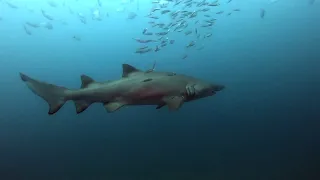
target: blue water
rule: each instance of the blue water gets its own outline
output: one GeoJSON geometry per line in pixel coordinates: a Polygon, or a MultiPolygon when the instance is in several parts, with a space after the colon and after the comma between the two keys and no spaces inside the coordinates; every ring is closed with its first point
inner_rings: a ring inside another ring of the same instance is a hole
{"type": "MultiPolygon", "coordinates": [[[[204,179],[261,180],[287,179],[315,180],[320,178],[320,141],[320,114],[319,110],[320,100],[320,2],[316,0],[312,6],[307,1],[293,0],[280,0],[272,5],[266,1],[245,1],[235,0],[228,4],[221,0],[222,9],[226,11],[238,8],[242,10],[229,16],[219,16],[211,38],[206,40],[202,51],[191,50],[185,60],[180,59],[185,51],[183,46],[190,41],[182,33],[169,37],[175,39],[176,43],[159,52],[140,55],[133,52],[139,46],[132,38],[142,37],[141,32],[147,25],[148,20],[145,16],[151,8],[150,1],[140,0],[140,8],[136,11],[136,3],[124,5],[138,14],[134,20],[127,20],[127,12],[116,12],[117,7],[123,7],[116,1],[101,1],[109,16],[101,21],[95,21],[89,18],[87,24],[82,24],[76,14],[70,14],[68,8],[61,6],[62,1],[56,1],[60,6],[55,8],[50,7],[45,1],[12,0],[18,9],[10,8],[3,0],[0,4],[0,58],[1,62],[0,141],[0,180],[53,179],[98,180],[102,179],[119,180],[181,179],[186,180],[204,179]],[[178,112],[169,112],[166,107],[156,111],[154,106],[126,107],[114,113],[107,113],[100,104],[95,104],[81,114],[76,115],[74,105],[69,101],[56,115],[47,116],[48,107],[45,101],[32,93],[20,79],[18,73],[22,72],[40,80],[77,89],[80,85],[80,74],[86,74],[99,81],[121,78],[121,63],[128,63],[142,69],[149,69],[154,61],[157,61],[156,71],[170,71],[185,74],[209,81],[224,84],[226,89],[214,96],[185,104],[178,112]],[[32,35],[27,35],[23,28],[23,23],[30,21],[39,23],[48,21],[41,14],[41,7],[56,18],[52,23],[54,29],[30,28],[32,35]],[[259,18],[260,8],[264,8],[266,12],[264,19],[259,18]],[[74,35],[81,37],[81,41],[73,40],[74,35]],[[66,21],[67,25],[61,23],[57,19],[66,21]]],[[[93,4],[81,0],[77,1],[65,1],[74,9],[88,14],[93,4]]]]}

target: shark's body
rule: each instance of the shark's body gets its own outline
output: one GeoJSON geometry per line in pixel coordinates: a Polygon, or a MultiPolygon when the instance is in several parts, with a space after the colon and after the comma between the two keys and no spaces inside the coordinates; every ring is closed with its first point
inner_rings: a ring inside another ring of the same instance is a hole
{"type": "Polygon", "coordinates": [[[126,105],[157,105],[157,109],[167,105],[172,110],[179,109],[184,102],[186,102],[208,96],[214,95],[216,91],[223,90],[224,86],[207,83],[193,77],[167,72],[141,71],[129,65],[123,64],[123,77],[117,80],[102,82],[96,82],[91,78],[85,75],[81,76],[82,85],[80,89],[73,90],[39,81],[31,78],[24,74],[20,73],[21,78],[33,92],[47,101],[50,107],[48,114],[54,114],[63,106],[66,101],[71,100],[75,102],[77,113],[80,113],[87,109],[92,103],[102,103],[108,112],[113,112],[126,105]]]}

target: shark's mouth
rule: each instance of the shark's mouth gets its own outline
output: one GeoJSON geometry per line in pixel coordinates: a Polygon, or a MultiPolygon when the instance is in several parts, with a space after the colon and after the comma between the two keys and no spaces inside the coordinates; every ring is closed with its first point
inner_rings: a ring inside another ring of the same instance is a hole
{"type": "Polygon", "coordinates": [[[215,91],[215,92],[223,90],[223,89],[226,87],[222,85],[219,85],[215,86],[215,87],[213,91],[215,91]]]}
{"type": "Polygon", "coordinates": [[[226,87],[222,85],[217,85],[219,86],[215,86],[213,89],[212,91],[211,89],[211,96],[216,94],[217,92],[221,91],[226,87]]]}

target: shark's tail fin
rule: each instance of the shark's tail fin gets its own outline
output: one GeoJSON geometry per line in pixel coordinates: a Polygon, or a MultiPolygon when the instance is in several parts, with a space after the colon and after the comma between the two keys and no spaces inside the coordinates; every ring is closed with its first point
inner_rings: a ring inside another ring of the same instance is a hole
{"type": "Polygon", "coordinates": [[[20,73],[20,78],[21,76],[22,81],[24,81],[30,90],[31,90],[37,95],[43,98],[49,105],[49,109],[48,114],[50,115],[54,114],[65,104],[66,100],[66,92],[68,89],[63,87],[55,86],[57,85],[50,84],[33,79],[26,75],[22,73],[20,73]]]}

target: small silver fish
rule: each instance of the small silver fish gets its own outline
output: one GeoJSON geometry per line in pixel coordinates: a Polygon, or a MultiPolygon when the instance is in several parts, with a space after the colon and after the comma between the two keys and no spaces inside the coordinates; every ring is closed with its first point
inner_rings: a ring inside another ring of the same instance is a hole
{"type": "Polygon", "coordinates": [[[75,34],[72,38],[77,41],[81,41],[81,37],[76,35],[75,34]]]}
{"type": "Polygon", "coordinates": [[[53,29],[53,25],[49,22],[43,22],[41,23],[40,24],[40,25],[48,29],[48,30],[52,30],[53,29]]]}
{"type": "Polygon", "coordinates": [[[40,25],[35,23],[27,22],[26,21],[26,25],[30,26],[34,28],[36,28],[40,27],[40,25]]]}
{"type": "Polygon", "coordinates": [[[186,55],[183,55],[181,59],[185,59],[189,56],[185,54],[186,55]]]}
{"type": "Polygon", "coordinates": [[[31,35],[32,35],[32,32],[28,29],[26,25],[23,25],[24,29],[26,33],[26,34],[31,35]]]}
{"type": "Polygon", "coordinates": [[[48,14],[43,10],[41,10],[43,16],[49,20],[54,20],[54,18],[48,14]]]}
{"type": "Polygon", "coordinates": [[[46,2],[48,3],[48,5],[55,8],[58,7],[58,4],[55,2],[51,0],[46,2]]]}
{"type": "Polygon", "coordinates": [[[8,1],[4,1],[9,7],[13,9],[17,9],[19,7],[14,4],[8,1]]]}
{"type": "Polygon", "coordinates": [[[309,0],[309,4],[312,5],[314,4],[315,0],[309,0]]]}
{"type": "Polygon", "coordinates": [[[266,13],[265,9],[261,8],[260,11],[260,18],[264,19],[265,13],[266,13]]]}

